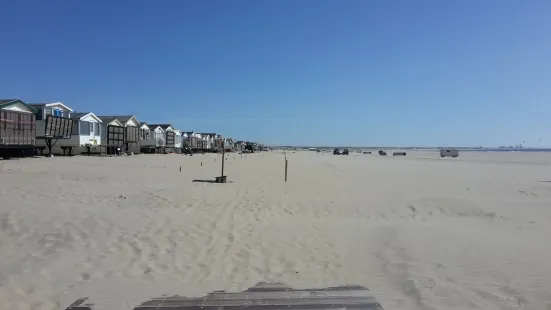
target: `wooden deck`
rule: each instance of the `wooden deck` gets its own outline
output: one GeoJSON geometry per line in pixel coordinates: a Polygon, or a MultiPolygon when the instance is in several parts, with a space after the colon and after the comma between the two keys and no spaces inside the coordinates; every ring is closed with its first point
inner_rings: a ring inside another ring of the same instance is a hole
{"type": "MultiPolygon", "coordinates": [[[[204,297],[190,298],[178,296],[154,298],[135,307],[134,310],[166,309],[177,310],[212,310],[235,309],[262,310],[317,309],[323,310],[346,309],[383,309],[368,289],[360,286],[346,286],[317,289],[292,289],[282,284],[273,284],[261,282],[243,292],[229,293],[223,291],[210,293],[204,297]]],[[[66,310],[94,310],[94,305],[84,298],[78,300],[66,310]]]]}

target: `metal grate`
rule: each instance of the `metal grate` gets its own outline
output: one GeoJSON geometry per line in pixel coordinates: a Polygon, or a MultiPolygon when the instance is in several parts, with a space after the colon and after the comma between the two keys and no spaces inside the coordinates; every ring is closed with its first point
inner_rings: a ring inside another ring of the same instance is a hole
{"type": "Polygon", "coordinates": [[[49,115],[46,117],[45,128],[45,137],[52,138],[62,138],[66,139],[71,137],[71,133],[73,124],[73,119],[56,116],[49,115]]]}
{"type": "Polygon", "coordinates": [[[109,146],[123,146],[124,144],[124,132],[125,127],[118,126],[112,125],[107,125],[107,138],[106,145],[109,146]]]}
{"type": "Polygon", "coordinates": [[[36,130],[35,116],[34,114],[24,113],[12,111],[0,111],[0,139],[2,145],[11,146],[24,146],[22,145],[33,146],[35,143],[36,130]]]}

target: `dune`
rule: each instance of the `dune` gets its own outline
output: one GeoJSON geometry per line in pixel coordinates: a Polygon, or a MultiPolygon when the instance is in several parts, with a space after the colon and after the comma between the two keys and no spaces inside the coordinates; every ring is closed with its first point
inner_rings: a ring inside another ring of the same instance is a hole
{"type": "Polygon", "coordinates": [[[95,301],[98,309],[128,309],[150,298],[165,295],[200,296],[215,290],[241,291],[259,282],[282,282],[294,288],[319,287],[356,284],[369,288],[386,309],[551,309],[551,246],[551,157],[546,153],[464,152],[457,158],[440,158],[437,152],[409,151],[405,157],[352,154],[345,156],[308,152],[288,153],[288,182],[284,182],[284,156],[277,152],[244,155],[228,154],[225,168],[230,184],[192,183],[196,179],[211,179],[220,174],[220,155],[145,155],[111,158],[77,156],[0,161],[0,309],[63,309],[78,298],[87,297],[95,301]]]}

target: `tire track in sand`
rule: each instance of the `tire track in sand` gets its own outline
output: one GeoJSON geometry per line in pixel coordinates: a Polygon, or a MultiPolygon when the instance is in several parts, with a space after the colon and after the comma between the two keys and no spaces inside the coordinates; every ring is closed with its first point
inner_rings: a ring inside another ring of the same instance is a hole
{"type": "Polygon", "coordinates": [[[196,244],[200,249],[193,261],[194,265],[198,267],[199,271],[194,278],[197,281],[208,279],[215,270],[218,271],[224,266],[223,259],[227,254],[232,245],[239,236],[236,230],[235,221],[235,214],[240,200],[243,195],[241,188],[236,188],[233,197],[224,205],[219,205],[215,208],[215,211],[204,214],[203,221],[194,223],[191,235],[198,235],[202,237],[197,239],[196,244]]]}
{"type": "Polygon", "coordinates": [[[382,269],[383,273],[394,287],[398,289],[406,299],[400,301],[400,303],[405,303],[408,309],[430,310],[433,308],[424,302],[421,290],[417,287],[417,283],[412,279],[411,260],[406,250],[401,244],[399,233],[396,230],[396,228],[388,228],[391,230],[386,233],[386,240],[384,240],[384,250],[377,256],[383,261],[382,269]]]}

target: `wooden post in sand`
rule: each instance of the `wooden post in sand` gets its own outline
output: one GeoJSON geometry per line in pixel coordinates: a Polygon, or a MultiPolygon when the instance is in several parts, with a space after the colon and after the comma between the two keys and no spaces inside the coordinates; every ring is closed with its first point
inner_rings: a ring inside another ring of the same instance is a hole
{"type": "Polygon", "coordinates": [[[225,175],[224,177],[224,171],[225,155],[225,151],[223,147],[222,155],[221,172],[221,176],[217,177],[216,178],[215,182],[218,183],[225,183],[227,182],[226,178],[227,179],[225,175]]]}
{"type": "Polygon", "coordinates": [[[224,171],[225,155],[225,147],[223,147],[222,150],[222,158],[221,173],[221,174],[222,179],[224,175],[224,171]]]}
{"type": "Polygon", "coordinates": [[[285,158],[285,182],[287,182],[287,177],[288,165],[288,161],[286,157],[285,158]]]}

